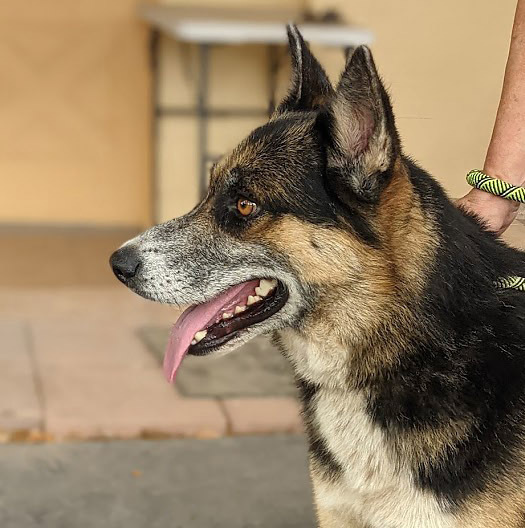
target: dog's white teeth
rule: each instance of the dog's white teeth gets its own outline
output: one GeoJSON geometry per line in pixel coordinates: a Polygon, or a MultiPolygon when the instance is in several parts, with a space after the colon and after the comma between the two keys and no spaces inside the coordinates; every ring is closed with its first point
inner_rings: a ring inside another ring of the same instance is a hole
{"type": "Polygon", "coordinates": [[[260,286],[255,289],[256,294],[261,297],[265,297],[276,287],[277,283],[278,282],[274,279],[270,280],[265,279],[261,279],[259,285],[260,286]]]}
{"type": "Polygon", "coordinates": [[[191,342],[191,345],[193,345],[197,344],[197,342],[194,338],[191,342]]]}
{"type": "Polygon", "coordinates": [[[194,341],[197,343],[201,341],[207,334],[207,330],[203,330],[198,332],[194,335],[194,341]]]}
{"type": "Polygon", "coordinates": [[[277,280],[275,279],[266,280],[268,279],[262,279],[262,281],[266,282],[270,285],[270,289],[272,289],[276,287],[277,285],[277,280]]]}
{"type": "Polygon", "coordinates": [[[243,312],[248,308],[245,306],[236,306],[235,310],[235,314],[238,314],[243,312]]]}
{"type": "Polygon", "coordinates": [[[261,301],[262,299],[261,297],[257,295],[257,296],[254,297],[254,301],[255,303],[261,301]]]}
{"type": "Polygon", "coordinates": [[[222,314],[222,319],[229,319],[233,317],[233,313],[228,313],[226,312],[222,314]]]}
{"type": "Polygon", "coordinates": [[[256,298],[255,297],[250,295],[251,296],[248,296],[247,304],[248,306],[252,305],[256,302],[256,298]]]}

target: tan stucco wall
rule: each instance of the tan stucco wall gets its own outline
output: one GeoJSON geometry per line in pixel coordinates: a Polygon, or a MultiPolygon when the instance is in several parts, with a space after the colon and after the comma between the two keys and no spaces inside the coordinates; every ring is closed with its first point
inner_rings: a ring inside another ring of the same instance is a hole
{"type": "MultiPolygon", "coordinates": [[[[143,225],[151,220],[150,103],[147,29],[136,18],[136,0],[26,1],[5,0],[0,3],[0,223],[48,223],[104,225],[143,225]]],[[[349,21],[372,29],[377,37],[372,49],[392,96],[405,149],[443,182],[453,197],[465,192],[464,172],[482,164],[497,107],[516,0],[428,0],[269,0],[250,0],[241,6],[300,9],[306,5],[318,10],[336,8],[349,21]]],[[[197,198],[197,133],[195,117],[166,117],[159,122],[157,219],[177,216],[192,208],[197,198]]],[[[267,101],[266,50],[259,46],[235,47],[216,46],[211,54],[211,104],[215,107],[265,107],[267,101]]],[[[194,107],[197,72],[195,47],[162,38],[160,104],[194,107]]],[[[210,150],[218,155],[229,149],[264,118],[216,119],[210,121],[210,150]]],[[[335,81],[343,63],[341,51],[314,48],[335,81]]],[[[288,59],[282,55],[278,93],[283,93],[287,85],[288,59]]],[[[239,5],[235,0],[196,0],[201,5],[239,5]]]]}
{"type": "Polygon", "coordinates": [[[149,75],[147,57],[147,29],[136,18],[135,0],[83,0],[72,2],[65,0],[29,1],[1,0],[0,8],[0,223],[21,223],[142,225],[150,220],[149,177],[150,120],[149,101],[149,75]]]}

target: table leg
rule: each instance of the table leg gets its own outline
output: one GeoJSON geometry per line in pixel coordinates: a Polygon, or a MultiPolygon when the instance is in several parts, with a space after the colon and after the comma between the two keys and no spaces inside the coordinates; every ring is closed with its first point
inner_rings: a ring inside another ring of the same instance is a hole
{"type": "Polygon", "coordinates": [[[208,110],[207,106],[208,98],[209,66],[209,44],[199,44],[198,52],[199,68],[197,103],[198,135],[199,176],[199,194],[201,199],[205,196],[208,185],[207,163],[208,157],[208,110]]]}

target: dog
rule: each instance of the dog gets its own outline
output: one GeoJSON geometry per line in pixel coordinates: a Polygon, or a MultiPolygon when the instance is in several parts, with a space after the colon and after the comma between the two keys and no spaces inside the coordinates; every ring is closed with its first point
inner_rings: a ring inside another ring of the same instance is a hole
{"type": "Polygon", "coordinates": [[[211,168],[208,194],[189,214],[154,227],[125,244],[110,257],[114,272],[125,285],[146,299],[189,306],[174,326],[164,361],[165,376],[172,381],[186,353],[198,356],[226,354],[259,334],[270,334],[293,366],[302,404],[318,523],[321,528],[525,528],[525,293],[495,286],[503,276],[525,275],[525,253],[506,246],[474,216],[455,207],[438,183],[403,153],[390,101],[367,46],[354,49],[335,89],[295,26],[288,26],[293,77],[290,90],[266,124],[258,128],[211,168]]]}

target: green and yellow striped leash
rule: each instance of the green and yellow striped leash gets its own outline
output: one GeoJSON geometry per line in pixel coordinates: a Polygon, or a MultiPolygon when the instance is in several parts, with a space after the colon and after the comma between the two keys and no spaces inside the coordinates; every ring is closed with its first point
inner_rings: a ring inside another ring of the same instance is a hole
{"type": "Polygon", "coordinates": [[[510,277],[501,278],[495,281],[494,284],[497,288],[504,289],[512,289],[525,292],[525,277],[515,276],[508,276],[510,277]]]}
{"type": "MultiPolygon", "coordinates": [[[[502,180],[495,178],[489,176],[482,171],[475,169],[469,172],[466,177],[468,183],[472,186],[486,192],[506,199],[516,201],[521,203],[525,203],[525,187],[515,186],[502,180]]],[[[512,289],[525,292],[525,277],[515,276],[509,276],[497,280],[493,283],[497,288],[504,289],[512,289]]]]}
{"type": "Polygon", "coordinates": [[[479,170],[475,169],[469,172],[466,177],[468,183],[474,187],[489,193],[509,200],[525,203],[525,188],[523,187],[515,186],[509,183],[499,179],[491,177],[479,170]]]}

